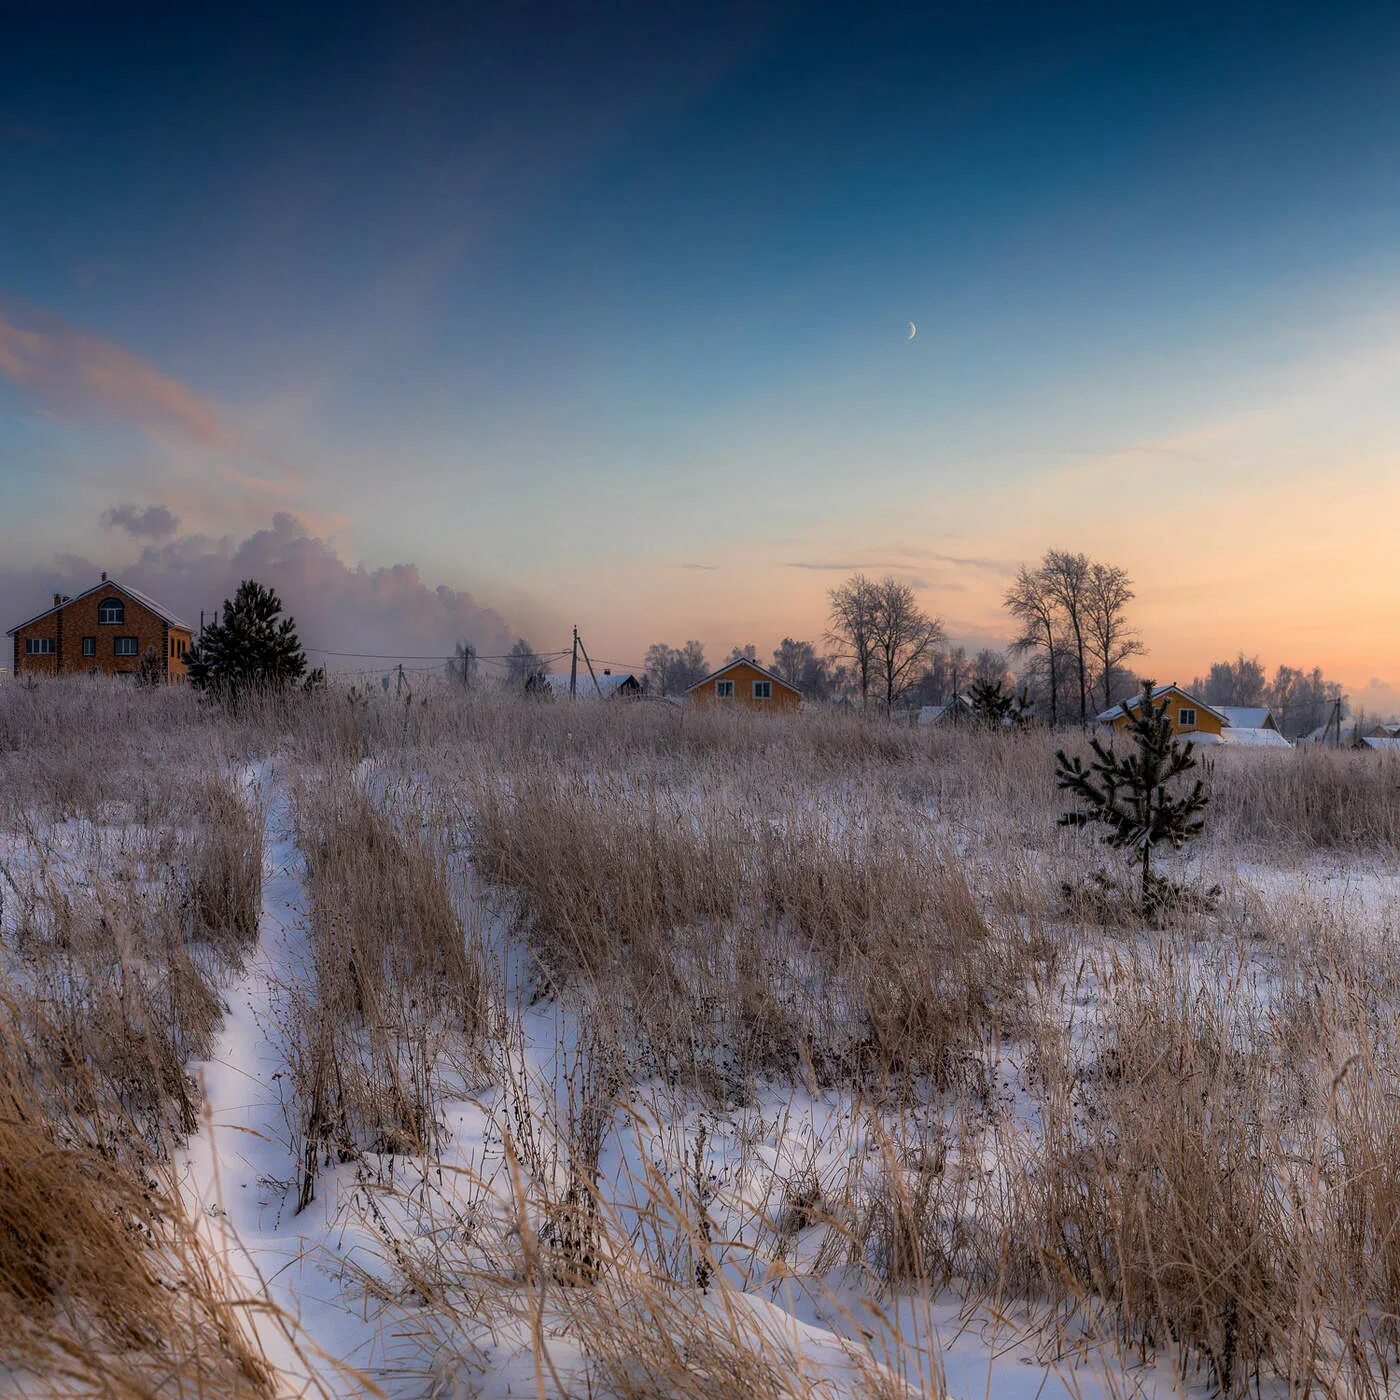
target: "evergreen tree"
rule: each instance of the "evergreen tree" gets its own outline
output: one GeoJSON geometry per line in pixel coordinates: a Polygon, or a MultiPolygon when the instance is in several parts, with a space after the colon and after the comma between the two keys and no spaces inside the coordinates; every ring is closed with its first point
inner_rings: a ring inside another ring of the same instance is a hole
{"type": "Polygon", "coordinates": [[[974,719],[990,728],[999,728],[1020,723],[1023,713],[1024,697],[1005,689],[1001,681],[977,680],[969,688],[968,697],[974,719]]]}
{"type": "Polygon", "coordinates": [[[1150,913],[1160,899],[1164,882],[1153,878],[1150,866],[1153,846],[1167,842],[1177,849],[1204,829],[1202,813],[1209,799],[1199,778],[1184,796],[1175,796],[1169,786],[1197,766],[1192,742],[1176,740],[1167,714],[1168,698],[1154,704],[1151,681],[1145,681],[1137,706],[1128,710],[1129,732],[1137,751],[1121,757],[1095,739],[1090,742],[1095,758],[1087,770],[1079,757],[1069,759],[1062,749],[1056,753],[1057,785],[1083,801],[1083,808],[1061,815],[1059,824],[1079,826],[1103,822],[1109,829],[1104,841],[1114,848],[1135,851],[1141,872],[1141,902],[1144,913],[1150,913]]]}
{"type": "MultiPolygon", "coordinates": [[[[188,665],[190,683],[232,703],[248,690],[282,691],[307,675],[307,661],[292,618],[282,616],[282,603],[277,594],[254,580],[242,581],[234,596],[223,603],[222,619],[207,623],[191,652],[188,665]]],[[[319,670],[306,679],[317,684],[321,678],[319,670]]]]}
{"type": "Polygon", "coordinates": [[[153,688],[163,683],[165,679],[165,670],[161,658],[157,656],[155,649],[148,646],[142,655],[135,676],[136,684],[142,688],[153,688]]]}

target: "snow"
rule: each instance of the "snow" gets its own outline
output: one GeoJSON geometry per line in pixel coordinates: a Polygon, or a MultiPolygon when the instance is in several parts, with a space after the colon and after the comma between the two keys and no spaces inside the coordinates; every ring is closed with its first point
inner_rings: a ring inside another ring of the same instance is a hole
{"type": "Polygon", "coordinates": [[[1232,706],[1216,706],[1218,712],[1224,716],[1229,726],[1236,729],[1259,729],[1268,728],[1271,712],[1267,706],[1254,707],[1232,706]]]}
{"type": "MultiPolygon", "coordinates": [[[[587,1006],[534,997],[525,954],[459,855],[468,911],[494,960],[493,992],[506,1033],[487,1081],[463,1087],[441,1107],[444,1144],[439,1160],[369,1157],[322,1174],[312,1205],[296,1216],[296,1137],[290,1122],[286,998],[308,978],[307,899],[286,786],[274,764],[261,764],[243,776],[249,796],[267,811],[259,946],[223,991],[228,1011],[213,1055],[193,1068],[205,1096],[201,1127],[177,1156],[182,1192],[207,1241],[255,1300],[248,1319],[287,1394],[364,1395],[373,1384],[391,1395],[466,1394],[501,1398],[539,1393],[542,1347],[549,1393],[601,1394],[569,1328],[569,1298],[543,1295],[522,1276],[503,1288],[495,1315],[477,1316],[466,1296],[444,1314],[403,1301],[386,1230],[405,1252],[437,1250],[462,1218],[485,1219],[480,1232],[496,1254],[472,1260],[479,1266],[518,1256],[519,1202],[506,1143],[521,1110],[537,1112],[542,1135],[566,1108],[568,1071],[584,1049],[587,1006]]],[[[707,1289],[672,1290],[668,1326],[732,1328],[786,1357],[828,1397],[868,1394],[872,1366],[924,1393],[945,1392],[956,1399],[1183,1394],[1170,1350],[1150,1363],[1100,1350],[1085,1327],[1081,1348],[1048,1357],[1035,1313],[973,1309],[954,1293],[928,1298],[909,1292],[875,1303],[855,1276],[821,1266],[822,1225],[797,1231],[786,1254],[765,1264],[759,1243],[771,1238],[786,1181],[810,1172],[822,1178],[862,1170],[878,1153],[869,1112],[840,1092],[771,1085],[744,1108],[715,1112],[658,1083],[629,1086],[626,1111],[616,1111],[599,1163],[603,1208],[618,1241],[631,1241],[639,1277],[657,1256],[678,1257],[688,1246],[686,1222],[659,1217],[650,1183],[688,1160],[700,1139],[720,1272],[707,1289]]],[[[1299,870],[1231,864],[1234,879],[1264,897],[1359,913],[1385,927],[1400,904],[1400,874],[1337,864],[1299,870]]],[[[959,1167],[995,1190],[999,1163],[970,1155],[959,1167]]],[[[80,847],[93,839],[89,827],[69,824],[63,844],[80,847]]],[[[362,764],[360,780],[377,789],[384,776],[362,764]]],[[[526,1214],[538,1225],[538,1202],[526,1214]]]]}
{"type": "Polygon", "coordinates": [[[267,814],[259,946],[226,994],[227,1010],[217,1048],[210,1059],[192,1067],[204,1095],[201,1127],[175,1159],[181,1189],[209,1244],[251,1296],[263,1298],[265,1305],[251,1313],[252,1326],[268,1360],[276,1367],[289,1394],[341,1395],[351,1373],[379,1361],[374,1330],[366,1327],[363,1311],[336,1278],[351,1247],[335,1239],[335,1192],[327,1191],[300,1216],[294,1216],[296,1165],[281,1087],[289,1070],[280,1030],[279,995],[299,973],[306,908],[301,861],[292,833],[288,799],[268,766],[249,773],[247,783],[264,798],[267,814]]]}
{"type": "Polygon", "coordinates": [[[1232,727],[1224,728],[1219,736],[1202,734],[1192,737],[1197,744],[1214,742],[1227,747],[1288,750],[1293,747],[1278,730],[1262,728],[1232,727]]]}

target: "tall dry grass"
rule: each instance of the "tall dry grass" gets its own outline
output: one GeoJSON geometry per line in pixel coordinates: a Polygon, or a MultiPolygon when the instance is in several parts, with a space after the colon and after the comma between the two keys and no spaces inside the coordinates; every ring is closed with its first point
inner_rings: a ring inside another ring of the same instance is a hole
{"type": "MultiPolygon", "coordinates": [[[[423,1164],[420,1190],[375,1217],[424,1331],[468,1370],[481,1316],[522,1329],[548,1393],[568,1388],[548,1369],[561,1344],[590,1357],[590,1384],[624,1394],[821,1394],[740,1294],[771,1267],[889,1301],[957,1290],[969,1307],[1040,1320],[1057,1347],[1088,1331],[1125,1356],[1155,1356],[1217,1393],[1387,1394],[1400,1352],[1400,1151],[1393,1024],[1400,993],[1394,907],[1329,896],[1310,903],[1288,884],[1315,854],[1345,859],[1369,890],[1400,853],[1400,782],[1380,755],[1205,753],[1213,801],[1201,850],[1208,863],[1272,866],[1262,892],[1240,876],[1217,911],[1176,910],[1157,928],[1095,926],[1063,906],[1061,883],[1108,856],[1081,834],[1057,830],[1051,735],[929,732],[821,712],[757,723],[654,706],[529,705],[421,685],[410,702],[339,692],[245,706],[233,720],[172,692],[152,702],[85,683],[0,692],[0,829],[37,860],[8,860],[3,967],[34,1057],[23,1091],[66,1144],[97,1143],[122,1190],[192,1124],[197,1105],[186,1068],[217,1029],[221,979],[253,946],[260,903],[261,813],[223,774],[276,749],[297,773],[297,821],[310,901],[306,980],[287,989],[295,1010],[292,1114],[300,1125],[302,1203],[328,1161],[385,1154],[423,1164]],[[491,1081],[510,1137],[510,1176],[449,1193],[435,1170],[447,1097],[491,1081]],[[586,1033],[563,1058],[563,1085],[529,1083],[521,1008],[500,1007],[501,959],[528,948],[536,993],[586,1033]],[[840,1100],[850,1143],[774,1162],[768,1114],[801,1111],[840,1100]],[[748,1200],[709,1176],[703,1125],[730,1124],[748,1200]],[[188,742],[205,776],[172,785],[152,759],[166,733],[188,742]],[[620,1143],[650,1111],[650,1167],[620,1143]],[[121,729],[100,772],[99,724],[121,729]],[[463,882],[467,855],[480,886],[478,905],[463,882]]],[[[898,1393],[903,1380],[856,1347],[867,1393],[898,1393]]],[[[0,1173],[36,1150],[32,1136],[0,1141],[0,1173]]],[[[100,1304],[73,1283],[76,1312],[99,1316],[100,1304]]]]}
{"type": "Polygon", "coordinates": [[[24,1013],[7,997],[0,997],[0,1365],[22,1396],[272,1396],[273,1377],[253,1339],[235,1286],[200,1243],[180,1204],[155,1176],[132,1173],[110,1146],[130,1134],[85,1099],[84,1088],[65,1075],[38,1080],[32,1049],[20,1039],[24,1013]]]}
{"type": "Polygon", "coordinates": [[[442,848],[409,802],[388,810],[344,775],[336,775],[305,786],[297,798],[297,819],[310,899],[310,982],[296,996],[294,1069],[301,1112],[299,1209],[311,1201],[319,1166],[367,1151],[378,1153],[424,1152],[437,1144],[436,1083],[444,1059],[466,1071],[479,1061],[490,1008],[481,951],[455,904],[442,848]]]}

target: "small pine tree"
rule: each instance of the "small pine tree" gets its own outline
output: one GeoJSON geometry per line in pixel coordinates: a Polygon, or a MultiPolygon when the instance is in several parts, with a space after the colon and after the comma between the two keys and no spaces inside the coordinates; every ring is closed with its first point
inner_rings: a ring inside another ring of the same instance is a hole
{"type": "Polygon", "coordinates": [[[189,683],[233,704],[248,690],[282,691],[305,676],[308,664],[292,618],[282,616],[282,602],[276,593],[253,580],[242,581],[233,598],[223,603],[222,618],[206,624],[189,657],[189,683]]]}
{"type": "Polygon", "coordinates": [[[1024,698],[1004,688],[1001,681],[989,682],[976,680],[970,688],[968,697],[974,719],[990,728],[999,728],[1020,723],[1024,709],[1024,698]]]}
{"type": "Polygon", "coordinates": [[[135,674],[136,684],[143,688],[153,688],[163,683],[165,679],[165,669],[154,648],[148,646],[142,655],[135,674]]]}
{"type": "Polygon", "coordinates": [[[1114,848],[1135,851],[1141,870],[1141,905],[1146,914],[1159,902],[1159,885],[1151,874],[1151,854],[1155,845],[1166,843],[1178,849],[1204,829],[1202,813],[1209,799],[1199,778],[1184,796],[1174,796],[1168,785],[1197,766],[1192,742],[1176,740],[1167,714],[1169,699],[1154,704],[1151,681],[1145,681],[1138,704],[1128,712],[1129,732],[1137,751],[1121,757],[1095,739],[1090,742],[1095,758],[1087,770],[1079,757],[1069,759],[1062,749],[1056,755],[1058,788],[1070,791],[1087,805],[1059,817],[1062,825],[1106,824],[1110,830],[1103,840],[1114,848]]]}

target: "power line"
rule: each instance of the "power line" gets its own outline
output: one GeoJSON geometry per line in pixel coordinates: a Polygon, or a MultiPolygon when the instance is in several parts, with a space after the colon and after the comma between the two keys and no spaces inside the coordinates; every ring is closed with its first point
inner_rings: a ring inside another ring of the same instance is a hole
{"type": "MultiPolygon", "coordinates": [[[[457,660],[456,655],[414,655],[398,653],[387,654],[371,653],[348,653],[310,646],[305,646],[304,650],[325,656],[354,659],[369,659],[395,661],[442,661],[457,660]]],[[[570,649],[566,648],[556,651],[533,654],[540,660],[556,659],[570,654],[570,649]]],[[[472,653],[474,661],[507,661],[513,659],[510,655],[483,655],[472,653]]]]}

